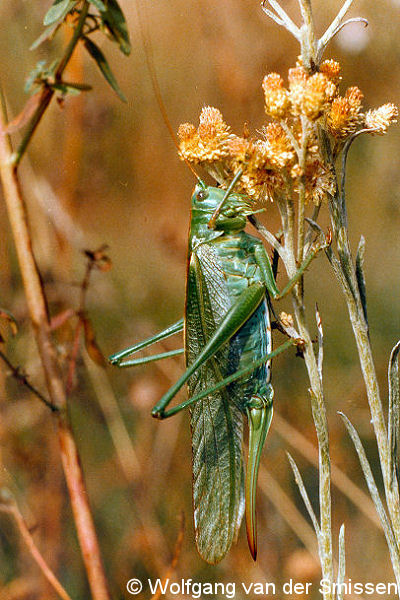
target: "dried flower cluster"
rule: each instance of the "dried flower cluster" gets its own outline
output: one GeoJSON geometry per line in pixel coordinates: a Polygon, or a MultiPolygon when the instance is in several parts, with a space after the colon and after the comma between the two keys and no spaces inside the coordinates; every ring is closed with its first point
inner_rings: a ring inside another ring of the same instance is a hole
{"type": "Polygon", "coordinates": [[[238,136],[232,133],[218,108],[206,107],[202,110],[198,128],[191,124],[182,124],[179,129],[181,156],[190,163],[202,165],[222,186],[227,186],[239,169],[243,172],[237,187],[253,198],[265,197],[273,199],[288,193],[292,195],[302,187],[305,199],[319,204],[327,193],[334,194],[336,182],[333,175],[324,163],[318,143],[319,131],[324,130],[330,138],[333,154],[338,153],[348,137],[361,130],[372,133],[383,134],[391,123],[395,122],[398,112],[394,104],[387,104],[363,114],[362,109],[363,93],[355,86],[348,88],[343,96],[339,95],[340,64],[333,60],[326,60],[320,66],[318,72],[308,74],[299,60],[296,66],[289,70],[287,89],[281,76],[276,73],[270,73],[264,78],[262,86],[264,94],[266,115],[272,120],[260,131],[261,137],[253,139],[238,136]]]}

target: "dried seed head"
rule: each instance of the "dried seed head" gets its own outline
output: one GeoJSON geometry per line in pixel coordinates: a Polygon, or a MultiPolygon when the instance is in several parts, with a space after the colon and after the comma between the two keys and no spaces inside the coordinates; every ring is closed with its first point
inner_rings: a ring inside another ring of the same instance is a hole
{"type": "Polygon", "coordinates": [[[306,201],[311,201],[318,206],[326,196],[326,194],[334,195],[336,190],[336,180],[334,175],[330,169],[319,159],[315,159],[307,162],[305,175],[306,179],[306,201]]]}
{"type": "Polygon", "coordinates": [[[189,162],[196,163],[198,162],[199,137],[196,130],[195,126],[189,123],[184,123],[179,126],[178,133],[180,140],[179,148],[181,157],[189,162]]]}
{"type": "Polygon", "coordinates": [[[240,182],[242,189],[252,198],[257,200],[266,199],[273,201],[275,197],[279,194],[284,187],[284,183],[280,174],[272,170],[265,168],[262,168],[251,171],[246,171],[243,175],[240,182]]]}
{"type": "Polygon", "coordinates": [[[233,139],[228,140],[227,145],[230,157],[237,163],[245,164],[253,158],[255,150],[254,145],[252,141],[244,138],[236,137],[231,138],[233,139]]]}
{"type": "Polygon", "coordinates": [[[365,127],[372,130],[371,133],[375,133],[381,135],[385,134],[388,127],[392,124],[397,122],[398,109],[393,103],[388,103],[376,109],[368,111],[365,116],[365,127]]]}
{"type": "Polygon", "coordinates": [[[354,86],[347,89],[345,94],[345,98],[347,98],[350,106],[353,111],[359,111],[361,107],[362,100],[364,96],[362,92],[357,86],[354,86]]]}
{"type": "Polygon", "coordinates": [[[291,175],[292,179],[296,179],[302,176],[303,174],[303,170],[297,162],[292,168],[290,172],[290,177],[291,175]]]}
{"type": "Polygon", "coordinates": [[[196,133],[196,129],[194,125],[190,123],[184,123],[179,126],[178,133],[178,137],[184,142],[189,140],[194,137],[196,133]]]}
{"type": "Polygon", "coordinates": [[[267,115],[280,120],[286,116],[290,105],[290,101],[288,91],[284,88],[282,79],[278,73],[271,73],[264,77],[262,86],[264,91],[265,103],[265,111],[267,115]]]}
{"type": "Polygon", "coordinates": [[[210,140],[218,138],[229,133],[229,127],[224,121],[222,114],[218,109],[210,106],[207,106],[202,109],[199,119],[198,133],[201,139],[205,140],[210,139],[210,140]]]}
{"type": "Polygon", "coordinates": [[[331,108],[327,116],[327,123],[329,132],[336,138],[344,138],[351,133],[352,129],[348,127],[351,113],[349,101],[345,98],[339,97],[332,102],[331,108]]]}
{"type": "Polygon", "coordinates": [[[243,174],[237,185],[247,194],[253,198],[259,198],[262,194],[271,177],[270,164],[258,141],[247,140],[243,138],[236,137],[231,139],[227,143],[231,159],[229,169],[232,173],[236,173],[239,169],[243,169],[243,174]]]}
{"type": "Polygon", "coordinates": [[[282,126],[277,123],[269,123],[263,130],[266,140],[263,146],[263,150],[266,156],[273,167],[280,169],[287,167],[293,163],[295,156],[294,149],[291,142],[282,126]]]}
{"type": "Polygon", "coordinates": [[[361,103],[363,96],[362,92],[356,86],[349,88],[346,92],[345,97],[339,97],[334,99],[331,105],[330,111],[327,115],[327,124],[330,134],[336,138],[342,140],[349,136],[357,130],[362,122],[361,103]]]}
{"type": "Polygon", "coordinates": [[[199,124],[197,132],[193,125],[186,123],[180,126],[178,133],[181,140],[180,145],[180,150],[183,157],[190,162],[197,163],[210,163],[224,159],[228,156],[228,150],[226,144],[227,140],[232,136],[229,126],[224,121],[221,113],[218,109],[211,107],[204,107],[200,115],[199,124]]]}
{"type": "Polygon", "coordinates": [[[332,82],[322,73],[315,73],[307,79],[304,89],[301,105],[302,113],[307,116],[310,120],[314,121],[321,117],[327,107],[329,100],[333,97],[336,88],[332,82]]]}
{"type": "Polygon", "coordinates": [[[319,72],[323,74],[336,85],[339,83],[341,66],[338,62],[332,59],[330,59],[322,62],[319,68],[319,72]]]}

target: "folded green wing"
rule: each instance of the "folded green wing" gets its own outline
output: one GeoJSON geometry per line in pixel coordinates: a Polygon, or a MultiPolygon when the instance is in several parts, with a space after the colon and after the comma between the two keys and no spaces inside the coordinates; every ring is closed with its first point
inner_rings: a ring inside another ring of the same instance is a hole
{"type": "MultiPolygon", "coordinates": [[[[193,469],[193,495],[195,531],[198,550],[203,559],[210,563],[217,563],[223,558],[236,538],[243,514],[244,506],[242,452],[243,415],[230,399],[228,389],[223,389],[194,404],[191,414],[193,469]]],[[[231,304],[222,270],[212,246],[204,244],[191,255],[188,277],[186,307],[186,360],[189,365],[217,327],[231,304]]],[[[228,344],[206,363],[189,381],[189,395],[193,396],[203,390],[212,387],[227,375],[228,344]]]]}

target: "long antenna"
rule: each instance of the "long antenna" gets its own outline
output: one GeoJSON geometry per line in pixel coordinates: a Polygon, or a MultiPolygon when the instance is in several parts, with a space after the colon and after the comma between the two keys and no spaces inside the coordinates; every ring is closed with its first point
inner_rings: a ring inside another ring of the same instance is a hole
{"type": "Polygon", "coordinates": [[[239,169],[233,178],[223,197],[221,201],[215,210],[207,226],[211,229],[215,229],[217,219],[222,208],[222,207],[231,193],[238,180],[239,180],[243,173],[243,169],[239,169]]]}
{"type": "Polygon", "coordinates": [[[200,177],[192,166],[185,157],[181,154],[178,140],[167,113],[159,85],[155,67],[153,48],[150,33],[148,28],[147,9],[146,4],[140,0],[136,0],[135,6],[138,20],[140,33],[144,49],[146,63],[148,68],[152,85],[156,100],[164,122],[167,127],[173,142],[178,152],[198,181],[202,181],[200,177]]]}

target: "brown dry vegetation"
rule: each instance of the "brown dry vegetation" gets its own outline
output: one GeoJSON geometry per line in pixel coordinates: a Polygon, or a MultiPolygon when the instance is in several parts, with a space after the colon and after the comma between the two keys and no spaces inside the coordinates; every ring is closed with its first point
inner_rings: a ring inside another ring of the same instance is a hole
{"type": "MultiPolygon", "coordinates": [[[[128,59],[104,46],[128,103],[121,103],[79,51],[68,73],[93,84],[95,91],[51,105],[20,168],[32,223],[35,250],[53,315],[79,304],[79,286],[86,265],[81,250],[107,243],[114,268],[108,272],[94,271],[86,302],[101,350],[107,355],[153,333],[178,319],[183,312],[189,199],[194,177],[179,159],[158,110],[148,73],[134,8],[129,0],[120,0],[129,24],[133,50],[128,59]]],[[[186,516],[185,538],[175,577],[207,581],[274,581],[278,584],[290,578],[318,582],[319,570],[292,529],[294,515],[259,490],[259,560],[254,564],[248,552],[244,531],[226,559],[216,568],[203,563],[195,550],[191,519],[191,458],[188,414],[160,423],[151,418],[150,409],[183,369],[179,360],[124,372],[108,367],[106,373],[82,354],[78,360],[75,385],[70,397],[71,412],[110,585],[115,598],[126,598],[125,583],[130,578],[162,577],[168,570],[183,511],[186,516]]],[[[267,70],[284,73],[295,63],[297,48],[289,36],[270,21],[253,0],[219,1],[176,0],[149,4],[146,15],[154,49],[154,61],[167,111],[175,130],[182,121],[195,122],[203,104],[218,106],[239,135],[246,120],[252,133],[264,123],[261,81],[267,70]]],[[[85,599],[88,593],[49,411],[0,367],[0,482],[12,490],[40,549],[74,599],[85,599]]],[[[390,350],[399,337],[399,131],[395,128],[384,138],[356,140],[350,156],[347,193],[353,247],[362,233],[366,239],[366,276],[371,337],[382,391],[386,391],[386,371],[390,350]]],[[[318,257],[307,276],[307,291],[317,298],[324,326],[326,391],[332,461],[365,491],[356,455],[336,411],[343,410],[357,426],[376,471],[376,452],[359,365],[344,303],[324,256],[318,257]]],[[[399,69],[398,2],[386,0],[378,4],[359,1],[352,12],[366,17],[371,25],[364,32],[362,23],[332,43],[327,55],[342,63],[343,87],[356,84],[364,91],[366,108],[399,101],[399,69]],[[361,33],[366,35],[365,47],[344,50],[344,44],[361,33]]],[[[307,394],[307,382],[301,359],[290,352],[274,361],[275,414],[262,463],[308,521],[284,452],[289,449],[299,464],[312,499],[318,491],[316,469],[282,435],[284,418],[314,444],[315,437],[307,394]]],[[[42,17],[50,3],[15,0],[1,3],[0,78],[14,117],[27,99],[22,92],[25,78],[36,62],[53,51],[48,44],[29,54],[28,47],[42,30],[42,17]]],[[[333,523],[336,534],[343,520],[346,525],[347,575],[357,582],[394,580],[382,531],[333,486],[333,523]]],[[[0,276],[1,306],[11,311],[21,326],[16,337],[7,340],[7,355],[29,374],[31,382],[43,390],[42,373],[30,327],[5,210],[0,203],[0,276]]],[[[0,515],[0,598],[6,600],[36,600],[56,597],[41,575],[7,515],[0,515]]],[[[338,8],[336,1],[314,0],[314,10],[318,31],[324,30],[338,8]]],[[[73,322],[61,326],[55,335],[66,362],[73,339],[73,322]]],[[[272,231],[279,221],[272,204],[263,216],[272,231]]],[[[278,310],[290,310],[290,301],[284,300],[278,310]]]]}

